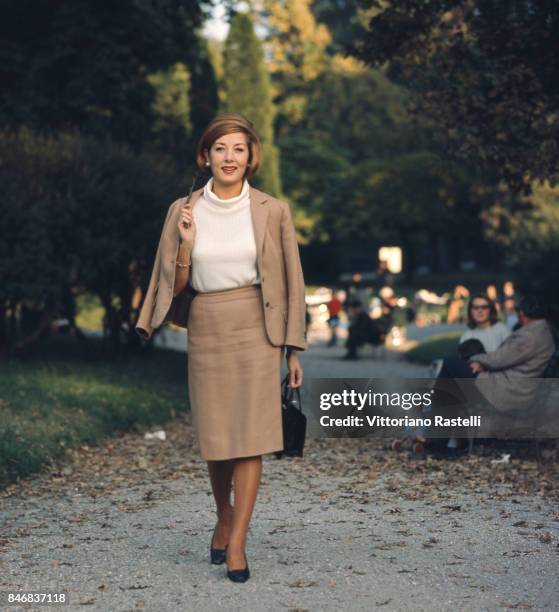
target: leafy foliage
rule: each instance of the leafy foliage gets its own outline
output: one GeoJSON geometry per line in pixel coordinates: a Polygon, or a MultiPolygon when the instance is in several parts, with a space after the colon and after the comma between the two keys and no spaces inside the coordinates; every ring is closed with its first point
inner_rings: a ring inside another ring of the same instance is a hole
{"type": "Polygon", "coordinates": [[[232,18],[230,31],[225,43],[223,66],[224,107],[226,111],[241,113],[252,121],[260,136],[263,151],[261,167],[255,180],[262,189],[278,197],[281,195],[281,188],[278,163],[278,155],[274,142],[273,123],[275,112],[271,97],[269,76],[265,66],[262,46],[255,34],[251,17],[244,13],[236,13],[232,18]]]}
{"type": "Polygon", "coordinates": [[[140,148],[149,138],[156,115],[152,107],[153,91],[145,75],[171,67],[180,56],[188,64],[197,48],[195,30],[201,23],[202,16],[197,0],[125,0],[118,2],[77,0],[72,2],[60,2],[56,0],[23,1],[5,3],[2,16],[0,57],[1,61],[2,103],[0,110],[0,123],[14,126],[25,124],[35,129],[66,129],[79,126],[79,130],[102,137],[109,132],[115,140],[140,148]]]}
{"type": "Polygon", "coordinates": [[[513,188],[528,193],[534,179],[557,181],[559,177],[559,85],[557,79],[557,63],[559,55],[559,4],[551,0],[400,0],[393,2],[378,0],[361,0],[358,5],[372,14],[368,26],[348,49],[353,54],[374,66],[382,66],[390,61],[392,77],[419,93],[414,113],[427,115],[437,121],[443,141],[453,155],[482,167],[490,165],[513,188]]]}
{"type": "Polygon", "coordinates": [[[366,243],[384,242],[409,243],[419,232],[454,234],[480,240],[480,223],[476,217],[483,200],[471,189],[480,179],[463,165],[445,161],[430,139],[428,126],[413,124],[405,109],[408,95],[405,89],[390,82],[382,71],[369,69],[338,71],[333,67],[309,84],[305,113],[302,119],[290,129],[290,135],[278,140],[284,162],[282,166],[286,190],[313,222],[302,223],[300,229],[305,240],[344,242],[362,241],[366,243]]]}
{"type": "Polygon", "coordinates": [[[72,316],[63,309],[73,289],[98,295],[107,313],[106,331],[117,342],[123,323],[127,323],[131,338],[135,336],[131,325],[134,314],[131,308],[133,292],[146,281],[144,275],[150,272],[162,222],[168,206],[187,186],[176,173],[172,159],[146,154],[137,155],[125,146],[81,136],[76,132],[65,132],[49,137],[37,135],[27,128],[0,132],[0,179],[5,213],[0,216],[0,275],[3,280],[0,290],[0,333],[13,344],[19,333],[16,328],[8,327],[7,313],[15,314],[22,306],[48,314],[50,320],[59,316],[72,316]]]}

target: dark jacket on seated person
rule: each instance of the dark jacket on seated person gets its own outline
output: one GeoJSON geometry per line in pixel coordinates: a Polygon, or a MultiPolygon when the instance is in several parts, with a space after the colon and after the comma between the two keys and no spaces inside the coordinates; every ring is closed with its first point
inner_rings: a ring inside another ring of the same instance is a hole
{"type": "Polygon", "coordinates": [[[481,371],[475,380],[475,385],[485,398],[500,412],[511,412],[529,408],[538,395],[538,388],[542,383],[536,379],[542,377],[545,369],[556,349],[552,332],[545,319],[536,319],[514,331],[497,350],[483,354],[477,354],[470,357],[469,361],[479,362],[487,371],[481,371]]]}
{"type": "Polygon", "coordinates": [[[459,344],[457,351],[459,356],[463,359],[467,361],[471,357],[478,354],[485,354],[486,351],[482,343],[479,339],[471,338],[459,344]]]}

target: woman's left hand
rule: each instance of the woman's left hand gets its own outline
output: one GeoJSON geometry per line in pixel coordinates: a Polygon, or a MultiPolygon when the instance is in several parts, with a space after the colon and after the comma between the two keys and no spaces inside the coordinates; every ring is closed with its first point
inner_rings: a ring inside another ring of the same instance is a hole
{"type": "Polygon", "coordinates": [[[288,386],[292,388],[296,388],[302,386],[303,376],[303,370],[299,358],[297,350],[287,348],[286,358],[289,372],[289,377],[288,386]]]}

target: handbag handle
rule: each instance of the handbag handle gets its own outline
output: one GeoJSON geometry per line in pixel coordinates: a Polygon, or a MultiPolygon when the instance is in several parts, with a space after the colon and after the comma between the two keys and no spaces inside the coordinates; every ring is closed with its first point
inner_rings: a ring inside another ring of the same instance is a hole
{"type": "Polygon", "coordinates": [[[282,382],[282,394],[286,399],[287,403],[293,402],[293,394],[296,393],[297,397],[297,407],[301,413],[302,411],[300,391],[300,387],[293,388],[288,386],[289,380],[289,372],[284,378],[282,382]],[[285,386],[285,391],[283,390],[285,386]]]}

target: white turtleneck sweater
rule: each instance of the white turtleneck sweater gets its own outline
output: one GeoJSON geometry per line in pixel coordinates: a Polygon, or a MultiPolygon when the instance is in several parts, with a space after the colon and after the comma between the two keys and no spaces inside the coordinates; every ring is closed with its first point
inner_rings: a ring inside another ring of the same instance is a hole
{"type": "Polygon", "coordinates": [[[191,265],[190,284],[199,292],[216,291],[255,284],[260,282],[257,266],[257,253],[251,214],[248,182],[245,178],[240,195],[221,200],[212,190],[213,176],[205,185],[203,192],[193,207],[193,216],[196,229],[196,234],[191,255],[191,265]]]}

